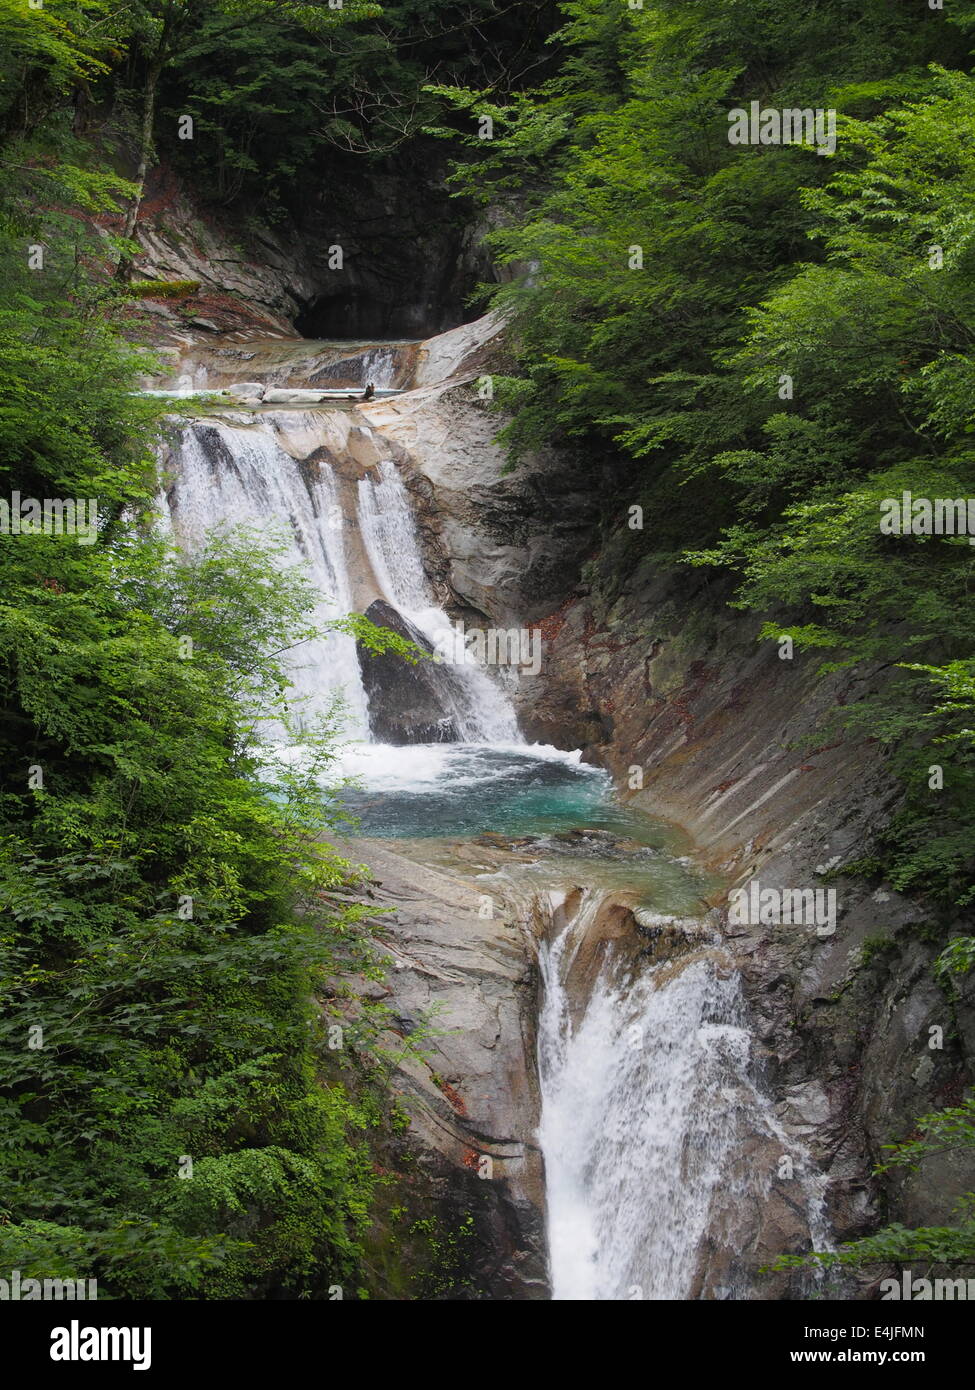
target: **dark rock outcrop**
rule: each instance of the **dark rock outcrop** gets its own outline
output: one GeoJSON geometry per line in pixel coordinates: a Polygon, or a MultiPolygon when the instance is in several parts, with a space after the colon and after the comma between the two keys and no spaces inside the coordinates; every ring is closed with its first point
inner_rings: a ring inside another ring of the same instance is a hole
{"type": "Polygon", "coordinates": [[[135,261],[136,278],[196,282],[200,287],[183,308],[159,301],[149,306],[158,319],[158,340],[166,334],[199,339],[211,333],[247,330],[329,339],[429,338],[476,316],[467,303],[478,284],[498,278],[484,244],[484,230],[473,209],[453,199],[445,185],[446,159],[435,141],[408,157],[370,165],[368,180],[357,161],[324,182],[303,213],[278,227],[252,227],[245,233],[196,206],[192,195],[168,168],[153,171],[136,235],[143,252],[135,261]]]}
{"type": "Polygon", "coordinates": [[[394,652],[376,654],[360,642],[357,648],[363,683],[368,698],[370,730],[377,741],[397,745],[438,742],[457,742],[462,735],[454,712],[464,704],[465,692],[450,667],[436,663],[430,642],[412,623],[384,600],[377,600],[367,609],[366,617],[377,626],[390,630],[430,655],[430,659],[419,658],[413,663],[394,652]]]}

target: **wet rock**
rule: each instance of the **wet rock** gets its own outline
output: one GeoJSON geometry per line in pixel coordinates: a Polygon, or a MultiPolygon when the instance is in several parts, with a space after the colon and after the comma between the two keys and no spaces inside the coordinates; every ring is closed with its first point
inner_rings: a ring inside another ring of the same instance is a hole
{"type": "MultiPolygon", "coordinates": [[[[399,745],[428,742],[455,742],[460,733],[446,703],[446,688],[457,680],[449,670],[429,660],[417,660],[414,664],[394,653],[372,653],[360,642],[358,653],[363,682],[369,702],[370,723],[373,735],[378,741],[399,745]]],[[[366,617],[378,626],[391,630],[429,654],[432,646],[418,629],[385,601],[377,600],[367,610],[366,617]]]]}
{"type": "Polygon", "coordinates": [[[513,911],[499,901],[491,919],[481,916],[482,893],[472,881],[419,864],[392,849],[388,842],[358,841],[347,849],[352,859],[367,859],[378,881],[371,903],[396,910],[381,920],[391,966],[389,1005],[402,1033],[435,1024],[422,1056],[403,1056],[394,1075],[394,1088],[410,1119],[409,1142],[417,1156],[425,1192],[424,1215],[436,1213],[450,1231],[472,1216],[476,1235],[463,1273],[481,1298],[525,1300],[546,1297],[542,1164],[534,1137],[538,1116],[538,1096],[533,1064],[535,979],[531,957],[513,911]],[[490,1181],[479,1177],[485,1159],[490,1160],[490,1181]]]}

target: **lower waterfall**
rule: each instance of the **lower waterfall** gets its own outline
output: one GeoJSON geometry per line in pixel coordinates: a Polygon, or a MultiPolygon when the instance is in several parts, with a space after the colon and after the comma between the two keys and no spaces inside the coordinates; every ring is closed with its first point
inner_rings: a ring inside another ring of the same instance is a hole
{"type": "MultiPolygon", "coordinates": [[[[688,934],[684,953],[635,971],[611,953],[585,999],[574,1001],[567,982],[575,957],[585,940],[601,895],[590,890],[570,922],[539,948],[543,1001],[538,1024],[538,1062],[542,1104],[539,1138],[545,1162],[551,1286],[554,1300],[684,1299],[699,1296],[705,1238],[740,1249],[748,1238],[739,1215],[767,1198],[780,1156],[790,1159],[814,1248],[828,1245],[821,1186],[804,1153],[785,1134],[751,1072],[752,1044],[737,974],[704,924],[658,921],[688,934]],[[761,1138],[758,1162],[747,1151],[761,1138]]],[[[713,1297],[748,1298],[748,1284],[732,1262],[713,1297]]]]}

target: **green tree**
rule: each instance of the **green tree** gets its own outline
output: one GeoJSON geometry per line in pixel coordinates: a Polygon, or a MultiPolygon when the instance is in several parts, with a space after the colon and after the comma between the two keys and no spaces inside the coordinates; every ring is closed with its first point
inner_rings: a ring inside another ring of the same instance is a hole
{"type": "Polygon", "coordinates": [[[508,317],[517,372],[497,380],[511,459],[553,438],[578,442],[604,460],[606,528],[615,533],[622,502],[640,502],[655,526],[611,547],[615,572],[594,567],[595,590],[611,599],[628,567],[690,563],[731,572],[735,603],[765,616],[764,639],[784,634],[824,655],[821,670],[859,663],[872,693],[841,713],[859,733],[873,738],[905,783],[902,807],[864,867],[950,903],[966,904],[975,890],[975,774],[962,684],[950,705],[931,699],[940,670],[971,661],[970,549],[965,538],[892,537],[879,530],[882,502],[906,489],[925,496],[963,497],[970,491],[973,303],[970,25],[956,5],[935,25],[918,25],[908,5],[790,7],[776,0],[691,7],[664,0],[636,10],[577,0],[564,6],[561,70],[540,91],[503,106],[472,88],[447,94],[462,112],[493,114],[497,139],[466,142],[455,185],[507,206],[509,224],[492,239],[513,277],[491,293],[508,317]],[[753,99],[768,107],[836,108],[839,148],[827,159],[802,146],[730,145],[728,111],[753,99]],[[930,795],[929,767],[945,761],[945,794],[930,795]]]}
{"type": "MultiPolygon", "coordinates": [[[[303,573],[282,570],[275,545],[253,536],[219,537],[192,560],[174,551],[155,531],[157,407],[132,389],[148,358],[125,339],[125,301],[111,287],[104,242],[87,226],[91,212],[112,211],[127,188],[74,133],[65,98],[88,71],[83,46],[59,7],[48,19],[59,44],[37,43],[45,29],[25,29],[35,47],[14,76],[30,84],[40,67],[61,97],[0,143],[0,377],[0,490],[8,518],[15,498],[94,500],[96,527],[85,535],[0,530],[0,1115],[0,1252],[30,1276],[98,1277],[103,1296],[320,1296],[332,1281],[358,1284],[358,1245],[374,1181],[365,1138],[383,1116],[370,1091],[370,1026],[350,1030],[341,1068],[327,1041],[343,970],[374,972],[370,924],[347,896],[359,873],[327,844],[339,816],[332,723],[300,731],[307,758],[298,765],[269,740],[269,721],[289,718],[288,649],[311,633],[314,596],[303,573]]],[[[344,626],[375,647],[407,647],[350,614],[344,626]]]]}
{"type": "MultiPolygon", "coordinates": [[[[378,7],[367,0],[349,0],[338,7],[325,0],[205,0],[138,0],[126,9],[128,28],[126,39],[142,73],[135,147],[136,151],[135,193],[127,210],[123,232],[126,241],[131,242],[140,211],[153,148],[160,83],[167,70],[189,54],[198,57],[211,54],[266,17],[312,33],[320,33],[378,12],[378,7]]],[[[123,252],[116,271],[118,279],[127,280],[131,271],[131,256],[123,252]]]]}

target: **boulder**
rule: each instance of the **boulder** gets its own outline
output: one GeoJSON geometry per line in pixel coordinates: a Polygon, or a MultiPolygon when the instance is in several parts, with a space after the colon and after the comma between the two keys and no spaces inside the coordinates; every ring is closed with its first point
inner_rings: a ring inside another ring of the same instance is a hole
{"type": "MultiPolygon", "coordinates": [[[[451,709],[451,687],[458,682],[453,672],[431,660],[420,660],[413,664],[394,653],[374,654],[359,643],[358,653],[363,682],[369,702],[370,731],[377,740],[397,745],[430,742],[455,742],[460,736],[451,709]]],[[[380,599],[369,605],[365,616],[378,626],[391,630],[428,653],[432,652],[431,645],[421,632],[391,605],[380,599]]]]}

